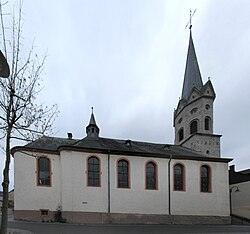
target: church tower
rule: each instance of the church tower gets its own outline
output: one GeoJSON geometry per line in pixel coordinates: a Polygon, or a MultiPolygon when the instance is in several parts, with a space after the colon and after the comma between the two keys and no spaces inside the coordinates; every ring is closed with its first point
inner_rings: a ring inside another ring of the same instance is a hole
{"type": "Polygon", "coordinates": [[[192,37],[191,26],[190,29],[190,33],[186,64],[181,98],[174,113],[175,142],[175,144],[183,146],[199,152],[210,157],[220,157],[220,139],[221,135],[217,135],[213,133],[213,105],[216,95],[210,80],[203,84],[192,37]]]}

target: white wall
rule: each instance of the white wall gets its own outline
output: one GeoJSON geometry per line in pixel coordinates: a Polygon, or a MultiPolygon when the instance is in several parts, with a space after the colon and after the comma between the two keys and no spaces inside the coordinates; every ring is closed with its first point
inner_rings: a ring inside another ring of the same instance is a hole
{"type": "MultiPolygon", "coordinates": [[[[36,159],[19,152],[15,153],[15,210],[33,210],[46,209],[55,210],[60,203],[63,211],[104,212],[108,212],[108,154],[61,151],[60,155],[45,155],[52,159],[52,187],[46,187],[36,186],[36,159]],[[87,158],[90,156],[96,156],[100,158],[101,162],[101,187],[87,187],[87,158]]],[[[228,172],[227,163],[205,162],[190,160],[178,160],[172,159],[171,166],[171,214],[176,215],[214,215],[229,216],[228,172]],[[186,179],[186,191],[173,191],[173,164],[180,162],[185,165],[186,179]],[[212,172],[212,193],[200,193],[200,165],[205,164],[210,165],[212,172]]],[[[110,196],[111,200],[110,207],[112,213],[162,214],[169,214],[168,195],[168,165],[169,159],[157,158],[153,158],[158,166],[158,190],[145,190],[145,165],[148,160],[153,159],[146,157],[128,156],[110,155],[110,196]],[[127,158],[130,163],[130,176],[131,186],[129,189],[121,188],[117,188],[117,161],[121,158],[127,158]]]]}
{"type": "Polygon", "coordinates": [[[168,160],[159,158],[155,158],[154,161],[158,166],[158,190],[145,190],[145,163],[151,158],[143,157],[127,156],[111,155],[110,165],[111,171],[111,212],[116,213],[127,213],[150,214],[168,214],[168,193],[167,172],[168,174],[167,166],[168,160]],[[125,188],[117,188],[117,161],[121,158],[125,158],[129,160],[130,164],[130,176],[131,186],[129,189],[125,188]]]}
{"type": "Polygon", "coordinates": [[[239,192],[235,192],[236,188],[233,188],[232,191],[231,195],[232,201],[232,213],[237,215],[245,217],[250,219],[250,181],[246,181],[248,182],[244,182],[236,184],[230,185],[230,188],[234,187],[232,186],[236,186],[238,187],[240,191],[239,192]]]}
{"type": "Polygon", "coordinates": [[[186,176],[186,192],[178,191],[173,191],[173,184],[171,187],[171,208],[172,214],[181,215],[181,214],[190,215],[210,215],[229,216],[229,189],[227,165],[226,163],[204,162],[188,160],[172,160],[171,162],[172,168],[171,174],[173,177],[173,165],[178,162],[182,162],[185,166],[186,176]],[[206,193],[204,192],[200,192],[200,167],[204,164],[210,166],[212,175],[212,187],[211,192],[206,193]]]}
{"type": "Polygon", "coordinates": [[[98,212],[107,212],[108,210],[107,169],[107,155],[100,154],[94,153],[89,153],[66,151],[61,151],[62,183],[62,211],[75,211],[98,212]],[[100,158],[101,164],[101,187],[87,187],[87,165],[86,161],[89,156],[96,156],[100,158]]]}
{"type": "Polygon", "coordinates": [[[14,179],[15,183],[14,210],[38,210],[43,209],[56,210],[58,205],[60,202],[60,170],[59,155],[33,153],[31,152],[26,152],[30,155],[25,154],[26,153],[16,152],[14,155],[14,179]],[[36,158],[29,155],[37,156],[45,156],[51,159],[52,183],[52,187],[46,186],[37,186],[36,162],[36,158]]]}

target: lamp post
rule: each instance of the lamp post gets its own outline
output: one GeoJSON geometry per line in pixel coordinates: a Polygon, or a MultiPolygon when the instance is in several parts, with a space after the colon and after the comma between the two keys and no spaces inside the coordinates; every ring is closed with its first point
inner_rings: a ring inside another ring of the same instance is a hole
{"type": "Polygon", "coordinates": [[[6,59],[3,54],[1,50],[0,51],[0,77],[7,78],[9,77],[10,73],[9,66],[6,59]]]}
{"type": "MultiPolygon", "coordinates": [[[[236,190],[233,192],[240,192],[239,188],[237,187],[239,186],[232,186],[229,190],[230,205],[230,218],[232,215],[232,195],[231,195],[234,189],[236,190]]],[[[232,222],[232,217],[231,219],[231,224],[232,222]]]]}

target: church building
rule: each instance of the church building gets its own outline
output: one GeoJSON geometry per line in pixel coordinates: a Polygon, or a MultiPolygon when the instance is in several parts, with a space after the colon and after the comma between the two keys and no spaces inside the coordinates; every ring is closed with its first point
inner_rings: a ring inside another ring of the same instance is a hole
{"type": "Polygon", "coordinates": [[[52,220],[56,210],[60,210],[64,219],[68,222],[81,223],[116,223],[195,224],[230,224],[228,167],[228,163],[232,160],[220,156],[220,135],[213,133],[213,105],[216,95],[212,84],[210,80],[203,84],[190,28],[190,36],[181,98],[174,113],[173,123],[175,131],[174,144],[161,144],[135,141],[128,139],[122,140],[100,137],[101,124],[98,126],[92,110],[89,124],[86,128],[86,135],[81,139],[74,139],[70,132],[67,138],[61,138],[44,136],[39,139],[24,146],[18,146],[13,148],[15,185],[14,218],[21,220],[46,221],[52,220]]]}

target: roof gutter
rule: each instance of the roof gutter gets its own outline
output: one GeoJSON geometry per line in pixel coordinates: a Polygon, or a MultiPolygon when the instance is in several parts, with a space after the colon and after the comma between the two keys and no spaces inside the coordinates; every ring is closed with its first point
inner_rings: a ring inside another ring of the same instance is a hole
{"type": "Polygon", "coordinates": [[[113,150],[105,149],[85,148],[77,147],[62,146],[58,147],[56,151],[54,150],[46,150],[30,148],[20,147],[16,147],[12,148],[11,153],[13,156],[15,152],[20,151],[24,151],[46,153],[60,155],[60,151],[64,150],[75,151],[85,152],[94,153],[107,153],[107,151],[113,154],[121,155],[134,156],[148,157],[163,158],[170,158],[170,156],[174,159],[190,160],[205,161],[218,162],[227,163],[233,160],[234,159],[226,158],[206,157],[205,156],[185,155],[184,154],[180,155],[173,155],[173,153],[155,153],[140,152],[126,151],[113,150]]]}

